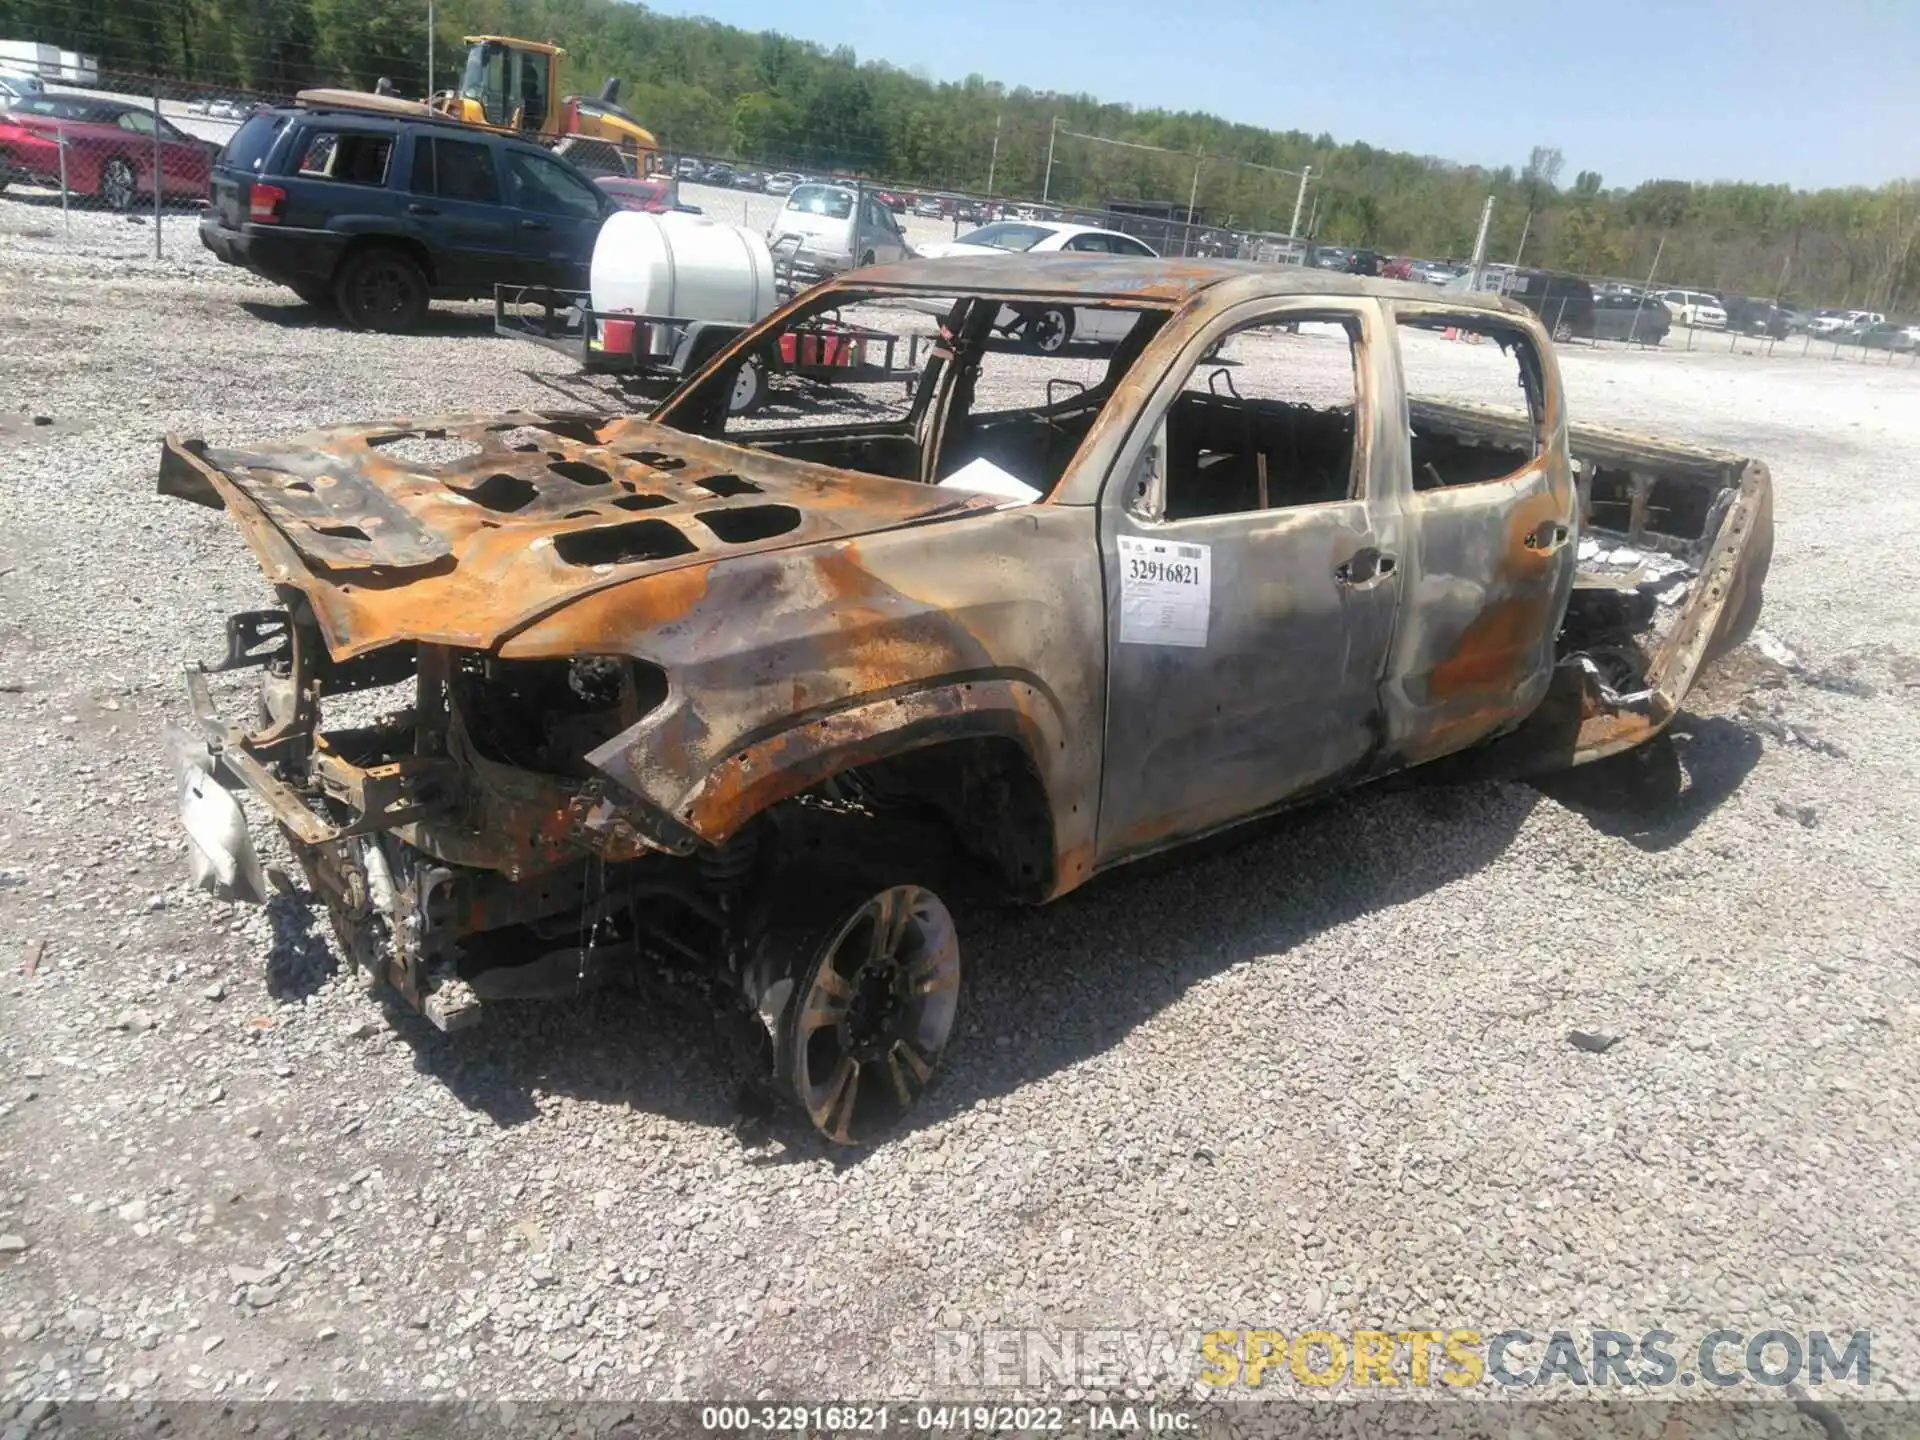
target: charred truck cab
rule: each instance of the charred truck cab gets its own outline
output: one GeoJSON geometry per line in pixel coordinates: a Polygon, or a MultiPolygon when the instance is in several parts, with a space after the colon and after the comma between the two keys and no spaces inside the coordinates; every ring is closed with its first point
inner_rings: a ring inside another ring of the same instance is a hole
{"type": "Polygon", "coordinates": [[[973,894],[1047,901],[1104,869],[1409,765],[1472,753],[1515,767],[1576,765],[1645,742],[1672,719],[1699,669],[1751,631],[1771,548],[1770,481],[1757,461],[1569,426],[1549,338],[1520,306],[1399,283],[1231,264],[1015,256],[879,266],[815,288],[725,349],[648,418],[528,412],[333,428],[250,450],[167,440],[161,492],[227,511],[258,558],[279,605],[228,619],[225,657],[187,675],[192,724],[170,735],[197,876],[222,894],[261,898],[269,877],[239,797],[250,797],[283,838],[355,967],[446,1028],[493,1004],[622,977],[700,988],[759,1073],[837,1143],[871,1138],[912,1106],[933,1075],[958,1015],[963,965],[953,909],[973,894]],[[801,386],[753,419],[728,412],[735,375],[823,317],[912,324],[937,298],[944,313],[915,380],[801,386]],[[1412,393],[1403,360],[1465,328],[1513,361],[1512,406],[1486,411],[1412,393]],[[997,338],[1007,315],[1061,305],[1117,312],[1126,335],[1066,377],[997,338]],[[228,672],[258,672],[257,697],[234,695],[228,672]]]}

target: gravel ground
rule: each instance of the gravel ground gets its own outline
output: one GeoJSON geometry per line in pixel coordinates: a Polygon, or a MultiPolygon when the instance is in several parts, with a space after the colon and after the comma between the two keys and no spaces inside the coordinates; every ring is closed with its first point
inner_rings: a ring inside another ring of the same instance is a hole
{"type": "Polygon", "coordinates": [[[182,714],[178,664],[215,648],[222,616],[266,598],[256,566],[224,517],[151,494],[159,436],[172,429],[231,444],[335,420],[599,400],[557,355],[494,338],[477,308],[445,310],[422,338],[355,336],[200,254],[184,230],[162,264],[140,258],[125,221],[85,214],[83,240],[45,236],[45,207],[0,199],[0,316],[9,378],[0,432],[0,1144],[0,1374],[5,1396],[903,1396],[932,1389],[936,1330],[1443,1327],[1873,1330],[1874,1395],[1905,1395],[1917,1372],[1920,1073],[1920,615],[1915,606],[1920,374],[1725,352],[1565,352],[1576,415],[1762,455],[1778,481],[1778,545],[1763,618],[1774,660],[1746,650],[1675,729],[1685,791],[1665,799],[1506,785],[1361,793],[1203,854],[1118,874],[1044,910],[969,917],[966,1027],[912,1132],[865,1154],[832,1156],[791,1127],[750,1148],[733,1135],[730,1081],[701,1029],[616,995],[510,1010],[455,1038],[390,1015],[336,972],[322,918],[295,896],[257,911],[190,891],[158,734],[182,714]],[[1624,1037],[1603,1054],[1568,1044],[1573,1029],[1624,1037]]]}

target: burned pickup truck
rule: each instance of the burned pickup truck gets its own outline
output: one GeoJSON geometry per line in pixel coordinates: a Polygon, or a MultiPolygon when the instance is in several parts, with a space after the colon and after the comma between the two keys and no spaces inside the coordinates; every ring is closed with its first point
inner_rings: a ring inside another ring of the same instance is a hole
{"type": "Polygon", "coordinates": [[[184,816],[203,880],[232,894],[260,891],[261,864],[233,792],[249,793],[284,834],[354,965],[444,1026],[472,1019],[490,1003],[615,976],[692,977],[772,1084],[834,1142],[871,1137],[914,1103],[936,1069],[957,1014],[963,963],[951,907],[960,895],[1049,901],[1110,868],[1346,786],[1475,749],[1517,769],[1580,765],[1643,744],[1672,720],[1701,669],[1752,630],[1771,551],[1771,480],[1760,462],[1570,425],[1552,345],[1533,315],[1505,301],[1355,277],[1227,264],[1015,256],[871,267],[814,289],[742,336],[647,417],[531,413],[334,428],[247,450],[169,439],[158,479],[163,493],[228,511],[262,564],[280,606],[230,618],[225,661],[188,673],[194,728],[176,737],[184,816]],[[942,299],[918,377],[866,395],[796,395],[748,419],[727,405],[737,367],[812,317],[921,312],[942,299]],[[1006,316],[1106,311],[1124,337],[1085,355],[1034,356],[998,337],[1006,316]],[[227,720],[221,670],[261,670],[251,721],[227,720]]]}

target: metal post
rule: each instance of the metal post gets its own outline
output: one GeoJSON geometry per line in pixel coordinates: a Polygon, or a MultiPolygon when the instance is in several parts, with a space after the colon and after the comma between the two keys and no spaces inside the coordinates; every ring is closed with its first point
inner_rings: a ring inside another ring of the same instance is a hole
{"type": "Polygon", "coordinates": [[[154,91],[152,112],[154,123],[153,149],[154,255],[156,259],[162,258],[162,165],[160,129],[161,123],[159,84],[156,78],[154,91]]]}
{"type": "Polygon", "coordinates": [[[1051,173],[1054,162],[1055,147],[1059,122],[1059,117],[1054,117],[1052,122],[1045,176],[1043,182],[1043,203],[1049,202],[1051,173]]]}
{"type": "Polygon", "coordinates": [[[434,0],[427,0],[427,50],[426,99],[430,102],[434,94],[435,44],[435,7],[434,0]]]}
{"type": "Polygon", "coordinates": [[[1295,205],[1289,231],[1289,238],[1297,237],[1299,230],[1301,213],[1304,203],[1304,197],[1312,167],[1306,164],[1300,173],[1295,205]]]}
{"type": "Polygon", "coordinates": [[[1516,252],[1516,257],[1513,263],[1516,270],[1520,268],[1524,247],[1529,234],[1532,211],[1529,209],[1523,223],[1523,231],[1516,252]]]}
{"type": "Polygon", "coordinates": [[[1484,264],[1485,251],[1494,201],[1494,197],[1490,195],[1485,202],[1470,264],[1470,290],[1479,291],[1484,264]]]}
{"type": "Polygon", "coordinates": [[[1792,255],[1784,256],[1781,276],[1776,289],[1776,293],[1772,303],[1775,315],[1769,315],[1767,357],[1772,358],[1777,340],[1773,333],[1773,321],[1781,309],[1780,301],[1783,296],[1789,273],[1792,255]]]}
{"type": "Polygon", "coordinates": [[[1197,191],[1203,160],[1202,152],[1196,149],[1196,161],[1190,193],[1186,229],[1183,246],[1183,254],[1191,255],[1193,247],[1195,219],[1194,212],[1197,201],[1197,191]]]}
{"type": "Polygon", "coordinates": [[[56,125],[56,134],[59,156],[59,175],[61,191],[61,204],[63,219],[63,230],[67,239],[71,241],[70,217],[68,187],[66,141],[63,124],[56,125]]]}
{"type": "Polygon", "coordinates": [[[997,113],[986,190],[987,196],[991,197],[993,193],[997,166],[997,155],[1000,142],[1002,115],[997,113]]]}

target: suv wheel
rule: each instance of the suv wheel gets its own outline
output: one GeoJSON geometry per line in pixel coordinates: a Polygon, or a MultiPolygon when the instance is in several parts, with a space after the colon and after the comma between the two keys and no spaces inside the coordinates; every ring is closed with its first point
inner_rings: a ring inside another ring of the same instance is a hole
{"type": "Polygon", "coordinates": [[[103,203],[115,211],[126,212],[132,210],[138,191],[138,182],[132,164],[124,158],[114,157],[106,161],[102,168],[99,185],[99,195],[103,203]]]}
{"type": "Polygon", "coordinates": [[[410,332],[418,327],[428,308],[429,294],[426,278],[417,263],[402,251],[383,245],[361,250],[347,260],[336,283],[335,294],[343,315],[355,328],[389,333],[410,332]]]}
{"type": "Polygon", "coordinates": [[[752,966],[757,974],[775,982],[761,992],[759,1004],[773,1031],[774,1080],[779,1091],[803,1110],[820,1136],[839,1145],[865,1143],[883,1136],[915,1105],[935,1072],[958,1017],[962,971],[958,938],[952,914],[935,891],[877,858],[851,873],[824,875],[809,868],[783,876],[752,966]]]}

